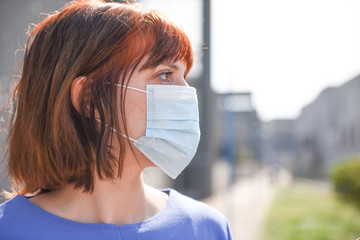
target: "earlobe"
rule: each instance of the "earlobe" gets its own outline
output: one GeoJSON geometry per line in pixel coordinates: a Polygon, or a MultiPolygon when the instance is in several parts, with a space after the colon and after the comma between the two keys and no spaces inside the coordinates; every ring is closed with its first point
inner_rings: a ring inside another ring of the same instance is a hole
{"type": "Polygon", "coordinates": [[[73,81],[71,87],[71,100],[73,105],[77,112],[81,113],[81,108],[80,95],[83,87],[87,78],[84,76],[80,76],[73,81]]]}

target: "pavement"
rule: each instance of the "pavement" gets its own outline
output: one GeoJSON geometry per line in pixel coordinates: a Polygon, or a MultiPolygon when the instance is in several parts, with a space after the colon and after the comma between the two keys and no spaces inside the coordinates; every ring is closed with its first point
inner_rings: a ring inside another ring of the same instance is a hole
{"type": "Polygon", "coordinates": [[[224,189],[205,199],[203,201],[212,206],[225,215],[229,221],[232,230],[233,236],[235,240],[261,240],[264,222],[270,209],[276,187],[285,187],[291,180],[291,176],[286,171],[282,170],[277,173],[275,179],[273,172],[268,169],[261,169],[247,175],[238,177],[235,183],[227,189],[224,189]]]}

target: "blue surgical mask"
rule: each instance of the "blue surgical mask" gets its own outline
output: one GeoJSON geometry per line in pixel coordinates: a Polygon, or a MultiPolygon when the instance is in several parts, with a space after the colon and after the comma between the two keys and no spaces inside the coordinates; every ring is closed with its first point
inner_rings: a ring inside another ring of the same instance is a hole
{"type": "Polygon", "coordinates": [[[198,103],[196,89],[188,86],[168,85],[146,85],[146,91],[128,86],[127,88],[145,93],[147,98],[147,112],[146,135],[136,140],[129,137],[140,151],[167,175],[174,179],[181,173],[190,162],[196,153],[200,138],[198,103]]]}

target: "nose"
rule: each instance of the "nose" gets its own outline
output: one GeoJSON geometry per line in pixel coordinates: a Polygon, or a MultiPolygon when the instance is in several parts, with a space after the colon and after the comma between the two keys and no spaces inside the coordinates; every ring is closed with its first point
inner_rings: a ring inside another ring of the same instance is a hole
{"type": "Polygon", "coordinates": [[[182,86],[189,86],[187,82],[184,78],[183,76],[182,78],[178,78],[175,82],[175,85],[182,86]]]}

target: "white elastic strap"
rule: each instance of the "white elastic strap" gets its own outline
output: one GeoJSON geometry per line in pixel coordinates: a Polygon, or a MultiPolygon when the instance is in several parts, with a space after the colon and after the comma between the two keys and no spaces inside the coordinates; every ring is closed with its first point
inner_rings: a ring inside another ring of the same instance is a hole
{"type": "MultiPolygon", "coordinates": [[[[135,142],[136,140],[132,138],[127,136],[124,134],[120,133],[120,135],[121,135],[126,138],[127,138],[132,141],[135,142]]],[[[112,127],[109,128],[114,132],[117,132],[116,129],[115,129],[112,127]]],[[[101,123],[100,119],[96,118],[95,119],[95,120],[101,123]]],[[[106,124],[105,122],[105,126],[109,126],[106,124]]]]}
{"type": "MultiPolygon", "coordinates": [[[[147,91],[136,88],[129,86],[126,87],[127,88],[137,91],[145,93],[147,93],[147,91]]],[[[115,86],[120,87],[124,87],[126,86],[124,86],[120,84],[115,84],[115,86]]]]}

